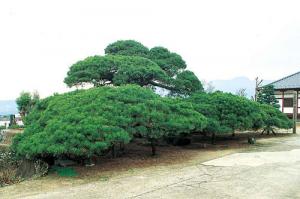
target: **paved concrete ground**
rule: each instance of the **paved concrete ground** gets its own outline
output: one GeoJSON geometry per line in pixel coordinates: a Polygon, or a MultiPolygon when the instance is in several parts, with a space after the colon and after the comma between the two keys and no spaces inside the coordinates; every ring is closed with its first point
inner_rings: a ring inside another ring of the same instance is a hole
{"type": "Polygon", "coordinates": [[[174,168],[169,170],[159,169],[147,171],[130,176],[117,178],[104,182],[95,182],[70,188],[66,190],[64,189],[38,194],[26,198],[62,198],[66,199],[85,198],[170,198],[260,198],[300,198],[300,137],[287,137],[289,138],[276,139],[265,141],[264,145],[252,148],[248,153],[237,153],[206,162],[180,168],[174,168]]]}

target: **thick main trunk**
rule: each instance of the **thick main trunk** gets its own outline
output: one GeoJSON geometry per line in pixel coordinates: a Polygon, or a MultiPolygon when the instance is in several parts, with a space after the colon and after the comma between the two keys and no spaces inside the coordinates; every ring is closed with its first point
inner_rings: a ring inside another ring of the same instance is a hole
{"type": "Polygon", "coordinates": [[[271,128],[271,132],[274,134],[272,135],[276,135],[275,131],[272,129],[271,128]]]}
{"type": "Polygon", "coordinates": [[[112,146],[112,150],[111,148],[112,152],[112,157],[115,158],[116,158],[117,154],[116,156],[116,151],[114,143],[112,146]]]}
{"type": "Polygon", "coordinates": [[[211,145],[212,143],[214,146],[216,138],[216,137],[215,133],[212,133],[211,141],[211,145]]]}
{"type": "Polygon", "coordinates": [[[122,141],[119,146],[120,150],[120,151],[123,155],[125,152],[125,145],[122,141]]]}
{"type": "Polygon", "coordinates": [[[156,154],[156,147],[154,141],[151,141],[152,157],[153,156],[157,155],[156,154]]]}

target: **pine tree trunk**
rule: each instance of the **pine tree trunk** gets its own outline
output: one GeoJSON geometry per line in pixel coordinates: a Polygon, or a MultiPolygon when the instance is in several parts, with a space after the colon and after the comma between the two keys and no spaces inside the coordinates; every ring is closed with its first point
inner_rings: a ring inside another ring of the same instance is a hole
{"type": "Polygon", "coordinates": [[[112,146],[112,150],[111,148],[112,152],[112,158],[116,158],[117,154],[116,156],[116,151],[114,143],[112,146]]]}
{"type": "Polygon", "coordinates": [[[123,155],[125,151],[125,144],[122,142],[120,142],[119,148],[120,146],[120,151],[123,155]]]}
{"type": "Polygon", "coordinates": [[[216,138],[215,133],[212,133],[211,141],[211,145],[212,143],[214,146],[216,138]]]}
{"type": "Polygon", "coordinates": [[[153,156],[157,155],[156,154],[156,147],[154,141],[151,141],[152,157],[153,156]]]}

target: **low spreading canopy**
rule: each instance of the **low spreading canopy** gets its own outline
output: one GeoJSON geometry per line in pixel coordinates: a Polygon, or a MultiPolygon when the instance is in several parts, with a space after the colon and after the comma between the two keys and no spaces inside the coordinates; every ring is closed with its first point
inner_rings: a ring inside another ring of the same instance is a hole
{"type": "Polygon", "coordinates": [[[206,118],[201,114],[194,110],[192,105],[175,98],[163,98],[153,93],[152,90],[132,85],[117,87],[108,87],[94,88],[86,90],[79,90],[60,95],[55,95],[40,101],[32,111],[26,118],[26,128],[23,134],[18,135],[14,140],[13,149],[18,156],[30,158],[56,157],[66,156],[70,157],[88,157],[101,154],[112,146],[118,143],[127,143],[136,135],[142,136],[152,142],[165,136],[174,135],[178,135],[202,130],[206,125],[206,118]]]}
{"type": "Polygon", "coordinates": [[[148,59],[141,57],[119,56],[92,56],[94,57],[89,57],[72,65],[68,74],[64,81],[69,87],[81,85],[88,83],[92,83],[94,86],[115,85],[117,86],[132,83],[142,86],[150,85],[153,82],[168,82],[168,77],[164,71],[155,63],[148,59]]]}

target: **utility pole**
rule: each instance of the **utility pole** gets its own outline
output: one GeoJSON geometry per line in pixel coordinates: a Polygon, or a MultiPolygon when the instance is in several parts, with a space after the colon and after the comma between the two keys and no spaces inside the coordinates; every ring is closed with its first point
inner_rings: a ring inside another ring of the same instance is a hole
{"type": "Polygon", "coordinates": [[[261,85],[263,81],[263,79],[260,80],[257,76],[255,79],[256,83],[255,90],[255,93],[254,100],[257,101],[258,94],[259,90],[259,88],[261,85]]]}
{"type": "Polygon", "coordinates": [[[295,122],[297,122],[298,108],[298,91],[294,91],[293,96],[293,133],[296,134],[297,123],[295,122]]]}

